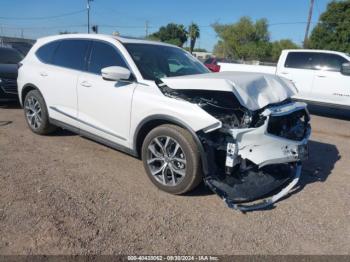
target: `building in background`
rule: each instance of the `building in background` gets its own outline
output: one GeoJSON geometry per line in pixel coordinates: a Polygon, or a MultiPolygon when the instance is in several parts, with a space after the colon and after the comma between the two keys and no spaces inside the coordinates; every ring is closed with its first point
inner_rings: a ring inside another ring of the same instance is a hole
{"type": "Polygon", "coordinates": [[[210,52],[200,52],[194,51],[192,54],[198,59],[203,62],[210,57],[211,57],[214,55],[210,52]]]}

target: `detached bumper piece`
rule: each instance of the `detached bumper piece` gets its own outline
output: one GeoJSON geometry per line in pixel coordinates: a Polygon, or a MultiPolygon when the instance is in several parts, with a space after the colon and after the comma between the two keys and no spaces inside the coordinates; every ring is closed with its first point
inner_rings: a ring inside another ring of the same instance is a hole
{"type": "Polygon", "coordinates": [[[229,208],[245,212],[266,208],[273,205],[276,202],[288,194],[298,182],[301,174],[301,163],[295,163],[297,164],[281,165],[276,166],[274,165],[265,167],[260,170],[251,170],[240,173],[240,178],[230,177],[208,177],[205,181],[212,191],[213,191],[222,198],[229,208]],[[256,202],[257,199],[261,199],[260,200],[256,202]]]}

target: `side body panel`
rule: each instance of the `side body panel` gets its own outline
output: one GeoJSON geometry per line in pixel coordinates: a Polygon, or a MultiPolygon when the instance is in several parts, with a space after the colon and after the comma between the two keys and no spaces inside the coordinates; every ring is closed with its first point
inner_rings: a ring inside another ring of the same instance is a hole
{"type": "MultiPolygon", "coordinates": [[[[195,132],[207,128],[211,128],[215,129],[221,127],[221,122],[203,110],[198,105],[178,99],[167,97],[161,93],[161,92],[154,82],[150,81],[145,81],[145,83],[138,86],[135,90],[132,103],[130,134],[130,138],[133,138],[137,129],[144,119],[158,115],[168,116],[174,119],[177,119],[191,128],[195,132]]],[[[134,144],[131,145],[133,148],[134,144]]]]}
{"type": "Polygon", "coordinates": [[[350,76],[344,75],[342,73],[333,71],[326,71],[321,70],[315,71],[314,80],[312,90],[312,98],[317,101],[330,104],[336,104],[344,106],[350,107],[350,76]]]}

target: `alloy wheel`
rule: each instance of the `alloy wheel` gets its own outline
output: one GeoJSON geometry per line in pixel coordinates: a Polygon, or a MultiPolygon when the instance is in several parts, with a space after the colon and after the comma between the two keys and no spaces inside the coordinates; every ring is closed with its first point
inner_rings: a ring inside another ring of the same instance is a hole
{"type": "Polygon", "coordinates": [[[168,186],[175,186],[179,184],[184,178],[186,174],[186,157],[184,152],[179,143],[175,139],[168,136],[158,136],[151,140],[150,144],[148,146],[147,160],[147,164],[152,175],[157,181],[163,185],[168,186]]]}
{"type": "Polygon", "coordinates": [[[27,121],[29,124],[33,129],[39,129],[42,123],[42,110],[39,101],[34,97],[32,96],[27,99],[26,100],[25,105],[25,109],[27,121]]]}

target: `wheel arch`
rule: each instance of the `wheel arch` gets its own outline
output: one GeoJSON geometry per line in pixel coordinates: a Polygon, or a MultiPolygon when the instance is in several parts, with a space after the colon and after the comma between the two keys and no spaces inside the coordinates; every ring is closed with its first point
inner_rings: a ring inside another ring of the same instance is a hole
{"type": "Polygon", "coordinates": [[[23,106],[24,100],[26,96],[30,91],[34,90],[38,90],[41,94],[42,96],[42,94],[39,89],[38,87],[33,84],[27,83],[29,84],[25,84],[22,89],[20,95],[20,101],[22,106],[23,106]]]}
{"type": "Polygon", "coordinates": [[[196,132],[187,124],[183,121],[175,117],[167,115],[153,115],[146,118],[138,124],[134,132],[133,147],[134,153],[135,151],[140,158],[141,154],[141,150],[143,142],[145,138],[150,131],[158,126],[165,124],[172,124],[183,128],[189,132],[192,136],[198,148],[201,157],[202,167],[203,172],[206,174],[208,173],[208,166],[206,154],[203,146],[196,132]]]}

